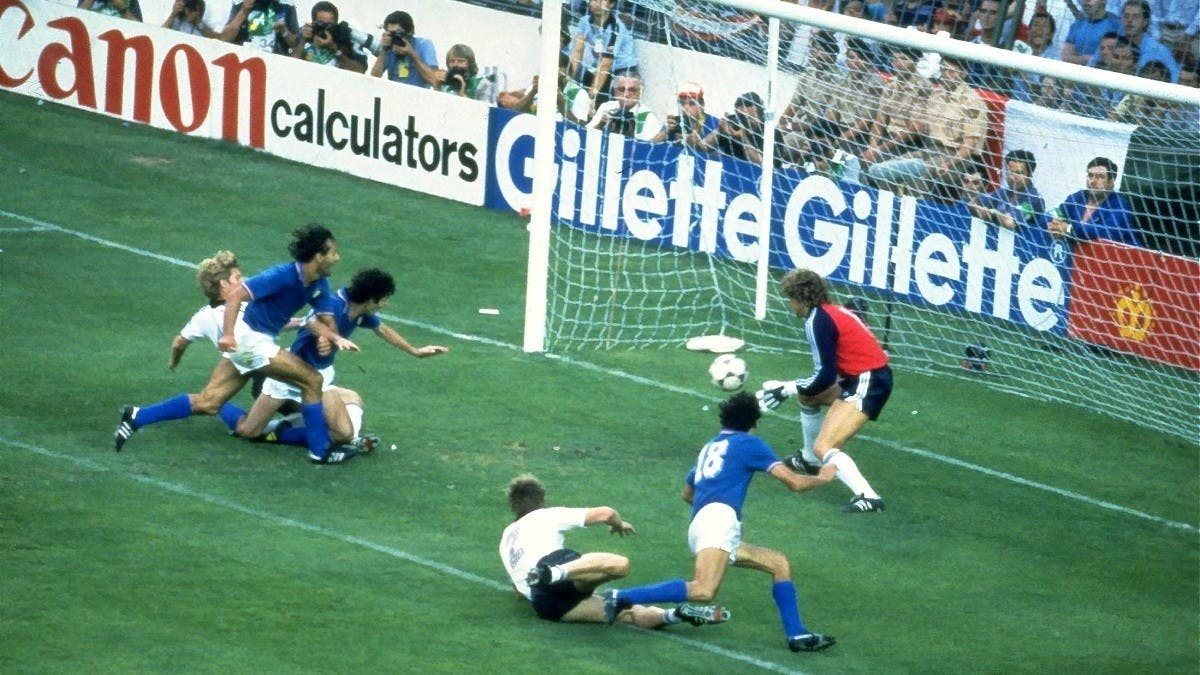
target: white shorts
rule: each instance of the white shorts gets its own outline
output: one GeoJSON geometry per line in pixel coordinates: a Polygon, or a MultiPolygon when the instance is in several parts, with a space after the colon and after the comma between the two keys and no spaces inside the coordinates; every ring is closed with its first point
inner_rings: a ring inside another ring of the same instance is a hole
{"type": "Polygon", "coordinates": [[[242,319],[239,314],[234,333],[237,347],[233,352],[224,352],[223,356],[243,375],[266,366],[278,353],[280,349],[273,336],[253,330],[242,319]]]}
{"type": "Polygon", "coordinates": [[[741,540],[741,524],[732,508],[726,504],[714,502],[706,505],[699,510],[692,520],[688,532],[688,541],[693,555],[706,548],[717,548],[729,553],[730,564],[736,562],[736,554],[741,540]]]}
{"type": "MultiPolygon", "coordinates": [[[[301,391],[299,387],[283,381],[272,378],[266,378],[263,382],[261,393],[278,400],[290,400],[301,403],[301,391]]],[[[323,377],[323,392],[333,388],[334,373],[334,366],[332,365],[318,371],[323,377]]]]}

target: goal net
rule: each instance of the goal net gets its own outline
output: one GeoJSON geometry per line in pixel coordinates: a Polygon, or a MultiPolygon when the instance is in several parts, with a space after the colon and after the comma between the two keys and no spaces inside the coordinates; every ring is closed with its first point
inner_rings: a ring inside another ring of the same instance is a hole
{"type": "Polygon", "coordinates": [[[983,0],[970,15],[947,9],[927,16],[884,14],[858,0],[810,1],[810,7],[756,0],[719,3],[637,0],[615,4],[613,16],[591,16],[588,3],[564,2],[559,60],[563,87],[554,134],[554,168],[538,184],[547,195],[545,247],[545,296],[544,342],[531,346],[551,351],[677,348],[696,335],[719,333],[742,338],[750,351],[808,353],[799,324],[777,292],[774,280],[789,268],[808,267],[831,279],[838,302],[858,307],[899,368],[967,379],[1037,400],[1077,405],[1198,441],[1200,434],[1200,112],[1194,45],[1175,46],[1142,62],[1127,40],[1101,39],[1091,68],[1044,57],[1058,52],[1072,17],[1067,9],[983,0]]]}

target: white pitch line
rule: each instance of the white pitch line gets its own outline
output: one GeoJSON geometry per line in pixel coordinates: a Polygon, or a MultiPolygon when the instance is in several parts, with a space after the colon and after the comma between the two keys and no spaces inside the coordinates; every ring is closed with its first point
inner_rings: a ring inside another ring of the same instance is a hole
{"type": "MultiPolygon", "coordinates": [[[[498,591],[512,591],[509,585],[427,558],[356,536],[343,533],[314,524],[250,507],[222,497],[195,490],[186,486],[134,473],[119,472],[95,461],[0,437],[0,443],[50,458],[67,462],[98,473],[105,473],[129,479],[162,491],[198,500],[282,527],[291,528],[363,548],[498,591]]],[[[638,631],[681,643],[691,648],[707,652],[767,671],[800,675],[805,673],[757,657],[663,631],[638,631]]]]}
{"type": "MultiPolygon", "coordinates": [[[[890,440],[857,434],[857,438],[883,447],[973,471],[1019,485],[1054,494],[1089,505],[1194,534],[1200,534],[1200,529],[1195,525],[1176,521],[1058,487],[1034,481],[926,450],[907,446],[890,440]]],[[[624,379],[644,385],[709,401],[713,400],[710,395],[691,389],[671,385],[630,373],[562,355],[546,354],[546,357],[609,376],[624,379]]],[[[0,209],[0,216],[5,216],[36,226],[57,231],[113,248],[181,266],[194,270],[194,263],[113,242],[85,233],[76,231],[0,209]]],[[[521,346],[489,338],[456,332],[445,328],[381,313],[381,317],[393,322],[461,340],[522,352],[521,346]]],[[[778,412],[769,414],[782,416],[778,412]]]]}

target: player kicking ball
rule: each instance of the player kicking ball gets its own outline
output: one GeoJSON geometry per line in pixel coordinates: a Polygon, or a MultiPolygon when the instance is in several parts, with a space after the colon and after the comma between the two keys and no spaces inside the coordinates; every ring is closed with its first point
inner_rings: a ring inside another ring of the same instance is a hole
{"type": "Polygon", "coordinates": [[[788,558],[781,552],[741,542],[741,513],[751,479],[757,471],[768,473],[794,491],[806,490],[826,484],[833,479],[835,468],[827,464],[814,476],[798,474],[786,468],[768,444],[752,433],[762,413],[755,397],[746,392],[739,392],[722,403],[719,412],[721,431],[701,448],[695,467],[686,476],[682,498],[692,506],[692,517],[687,540],[695,556],[694,574],[690,582],[680,578],[622,590],[610,590],[605,595],[605,617],[610,624],[625,610],[640,603],[707,602],[714,600],[729,564],[770,573],[773,581],[772,593],[789,648],[795,652],[824,650],[836,643],[835,637],[811,631],[802,621],[788,558]]]}

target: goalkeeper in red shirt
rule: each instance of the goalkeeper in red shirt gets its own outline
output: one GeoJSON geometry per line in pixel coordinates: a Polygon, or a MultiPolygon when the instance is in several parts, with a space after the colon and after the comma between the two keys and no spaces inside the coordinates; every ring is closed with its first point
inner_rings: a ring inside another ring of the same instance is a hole
{"type": "Polygon", "coordinates": [[[794,471],[816,475],[823,464],[832,464],[837,467],[836,477],[856,495],[842,510],[853,513],[875,512],[884,510],[884,501],[862,474],[853,459],[841,449],[868,421],[877,419],[892,391],[892,375],[887,356],[870,330],[855,313],[830,301],[828,282],[812,270],[795,269],[780,280],[780,290],[797,316],[803,318],[805,333],[811,349],[815,371],[811,376],[795,380],[766,380],[756,395],[762,409],[776,409],[786,398],[797,397],[800,406],[804,449],[783,462],[794,471]]]}

